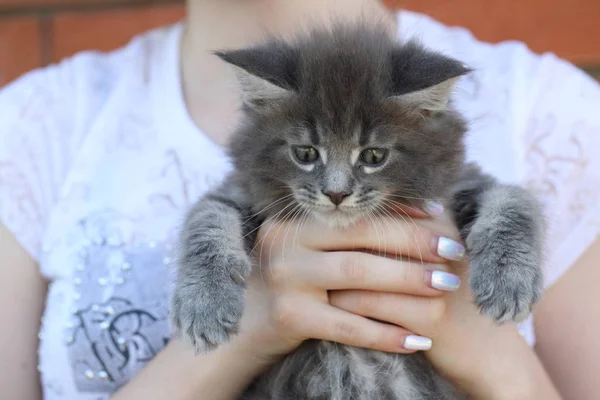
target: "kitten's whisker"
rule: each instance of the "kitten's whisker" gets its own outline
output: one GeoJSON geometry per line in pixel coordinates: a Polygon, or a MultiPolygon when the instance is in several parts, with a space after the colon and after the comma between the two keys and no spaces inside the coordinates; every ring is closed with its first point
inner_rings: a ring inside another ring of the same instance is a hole
{"type": "MultiPolygon", "coordinates": [[[[414,221],[411,217],[407,215],[403,215],[403,213],[397,213],[398,216],[403,219],[403,221],[408,223],[410,230],[414,237],[415,230],[414,232],[413,226],[418,229],[418,227],[414,221]],[[412,227],[411,225],[412,222],[412,227]]],[[[395,204],[397,206],[402,206],[401,204],[392,200],[383,198],[385,199],[382,199],[382,203],[389,206],[393,209],[395,204]]]]}
{"type": "MultiPolygon", "coordinates": [[[[379,234],[378,227],[375,216],[374,216],[370,213],[366,213],[364,214],[369,220],[370,224],[373,228],[375,232],[377,240],[377,248],[378,256],[381,256],[381,250],[379,234]]],[[[373,248],[369,251],[373,252],[373,248]]]]}
{"type": "MultiPolygon", "coordinates": [[[[262,243],[263,243],[265,239],[273,228],[274,225],[272,225],[263,236],[254,246],[250,252],[252,254],[259,245],[261,246],[261,251],[259,256],[262,260],[262,243]]],[[[267,219],[273,219],[273,220],[277,219],[280,214],[284,212],[287,208],[293,204],[292,202],[285,207],[273,216],[267,219]]]]}
{"type": "MultiPolygon", "coordinates": [[[[304,212],[304,208],[302,204],[299,204],[299,205],[294,213],[295,214],[291,216],[290,221],[296,221],[296,229],[297,229],[301,219],[304,212]]],[[[287,240],[287,236],[292,226],[290,223],[284,237],[284,242],[288,241],[287,240]]],[[[292,254],[294,254],[295,250],[294,248],[295,236],[292,239],[292,254]]]]}
{"type": "Polygon", "coordinates": [[[374,223],[377,228],[381,228],[381,234],[380,236],[379,229],[377,229],[378,247],[378,254],[381,258],[382,255],[381,244],[382,240],[384,244],[383,253],[383,255],[387,254],[387,245],[385,239],[385,233],[380,219],[375,215],[370,214],[372,218],[374,222],[374,223]]]}
{"type": "MultiPolygon", "coordinates": [[[[260,246],[259,260],[262,260],[262,251],[264,242],[266,238],[274,227],[276,225],[271,225],[268,229],[266,233],[257,241],[249,253],[253,254],[258,246],[260,246]]],[[[285,209],[284,209],[275,215],[275,217],[279,214],[283,212],[285,209]]]]}
{"type": "Polygon", "coordinates": [[[377,228],[377,225],[374,218],[373,217],[369,212],[368,214],[366,214],[372,224],[373,228],[374,227],[377,240],[378,257],[379,256],[381,256],[381,250],[380,241],[379,232],[377,228]]]}
{"type": "MultiPolygon", "coordinates": [[[[407,223],[411,231],[411,236],[409,236],[409,240],[412,240],[419,255],[419,259],[422,265],[424,262],[422,253],[416,241],[415,236],[415,229],[414,228],[418,229],[417,225],[411,217],[407,215],[402,215],[402,213],[397,213],[402,220],[407,223]]],[[[386,199],[382,199],[385,204],[392,205],[396,204],[397,205],[401,205],[393,200],[386,199]]]]}
{"type": "MultiPolygon", "coordinates": [[[[260,257],[262,260],[262,255],[264,248],[264,241],[263,239],[260,249],[260,257]]],[[[268,234],[273,230],[275,225],[272,225],[267,233],[263,238],[264,239],[266,236],[268,234]]],[[[269,260],[270,262],[271,251],[274,240],[271,243],[271,245],[269,251],[269,260]]],[[[281,228],[281,224],[276,224],[279,226],[279,230],[281,228]]],[[[278,216],[281,212],[276,215],[278,216]]],[[[272,275],[272,271],[270,269],[271,273],[272,275]]],[[[273,275],[270,277],[273,278],[273,275]]],[[[274,235],[277,236],[277,234],[274,235]]]]}
{"type": "Polygon", "coordinates": [[[303,207],[304,212],[304,216],[301,220],[299,225],[297,226],[294,240],[293,247],[295,250],[296,242],[299,250],[301,246],[300,237],[302,230],[306,224],[312,216],[312,211],[313,213],[314,208],[310,206],[309,205],[307,209],[306,205],[305,207],[303,207]]]}
{"type": "MultiPolygon", "coordinates": [[[[390,232],[390,236],[394,236],[394,232],[391,223],[386,216],[386,215],[389,216],[394,222],[393,216],[387,211],[383,205],[379,204],[378,203],[375,207],[376,210],[380,211],[385,214],[383,217],[382,215],[383,220],[386,224],[390,232]]],[[[396,256],[398,253],[398,243],[394,241],[395,245],[394,246],[394,255],[396,256]]],[[[386,255],[387,253],[387,248],[386,250],[386,255]]]]}
{"type": "MultiPolygon", "coordinates": [[[[244,239],[259,229],[263,225],[261,224],[255,228],[250,231],[243,236],[242,239],[244,239]]],[[[247,223],[254,217],[262,212],[262,210],[252,216],[248,218],[244,221],[243,220],[242,225],[247,223]]]]}
{"type": "Polygon", "coordinates": [[[373,218],[378,226],[381,230],[381,235],[380,233],[381,241],[384,244],[383,249],[383,253],[379,253],[386,257],[388,251],[387,246],[387,242],[385,238],[385,228],[381,219],[377,218],[373,214],[373,218]]]}
{"type": "Polygon", "coordinates": [[[285,245],[291,226],[292,221],[294,221],[299,213],[302,211],[302,207],[298,204],[292,211],[294,213],[289,219],[289,223],[285,233],[283,241],[284,245],[284,247],[282,250],[282,260],[285,261],[285,245]]]}
{"type": "Polygon", "coordinates": [[[250,254],[255,254],[255,251],[258,246],[260,246],[260,249],[258,257],[258,263],[261,267],[260,270],[261,278],[264,280],[263,270],[261,265],[262,261],[262,255],[263,247],[265,239],[270,233],[274,226],[275,225],[273,225],[268,228],[266,233],[262,236],[254,246],[250,252],[250,254]]]}
{"type": "Polygon", "coordinates": [[[290,193],[290,194],[284,196],[271,202],[254,214],[250,216],[244,221],[241,223],[243,224],[247,223],[249,221],[253,218],[264,212],[275,205],[293,196],[294,195],[290,193]]]}
{"type": "Polygon", "coordinates": [[[422,197],[413,197],[404,195],[400,195],[388,194],[386,192],[386,197],[395,197],[405,199],[411,199],[427,201],[437,201],[437,199],[426,198],[422,197]]]}
{"type": "MultiPolygon", "coordinates": [[[[286,213],[279,224],[279,228],[275,234],[275,238],[274,239],[278,237],[280,231],[283,226],[288,220],[289,216],[301,205],[298,204],[286,213]]],[[[269,261],[272,257],[272,252],[273,246],[277,240],[273,240],[271,243],[269,250],[269,261]]],[[[284,262],[285,254],[285,241],[284,239],[282,250],[282,259],[284,262]]]]}
{"type": "Polygon", "coordinates": [[[298,221],[296,225],[292,239],[292,254],[295,255],[296,245],[296,241],[298,233],[298,230],[301,224],[301,222],[305,215],[305,211],[304,207],[300,207],[300,213],[298,217],[298,221]]]}
{"type": "Polygon", "coordinates": [[[300,231],[301,233],[301,229],[309,217],[312,210],[311,208],[307,208],[303,206],[303,209],[302,207],[304,213],[303,218],[301,215],[301,219],[299,224],[297,225],[293,244],[292,245],[293,251],[295,248],[296,240],[298,240],[298,247],[300,247],[299,234],[300,231]]]}
{"type": "MultiPolygon", "coordinates": [[[[378,210],[379,209],[384,213],[383,220],[388,228],[392,237],[396,235],[394,235],[394,230],[392,224],[393,221],[395,221],[392,216],[390,212],[387,211],[383,205],[379,204],[377,206],[378,210]]],[[[398,245],[397,241],[394,241],[394,254],[398,254],[398,245]]]]}
{"type": "MultiPolygon", "coordinates": [[[[396,243],[395,251],[395,255],[396,259],[399,259],[403,261],[407,258],[405,255],[401,254],[400,248],[400,244],[396,243]]],[[[389,216],[389,217],[392,221],[397,223],[399,227],[397,216],[396,218],[389,210],[387,210],[385,206],[382,206],[382,212],[389,216]]],[[[410,225],[409,226],[410,230],[411,228],[411,234],[414,234],[414,231],[410,225]]],[[[412,236],[408,239],[412,238],[414,236],[412,236]]],[[[392,229],[390,225],[390,229],[392,229]]]]}
{"type": "Polygon", "coordinates": [[[250,231],[243,236],[242,239],[247,239],[245,238],[261,228],[262,226],[262,224],[260,224],[260,225],[250,231]]]}

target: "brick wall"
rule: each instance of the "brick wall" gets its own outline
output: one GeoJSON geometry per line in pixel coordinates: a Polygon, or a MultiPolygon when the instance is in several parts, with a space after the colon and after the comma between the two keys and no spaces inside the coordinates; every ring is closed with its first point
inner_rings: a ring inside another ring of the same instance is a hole
{"type": "Polygon", "coordinates": [[[180,20],[184,15],[184,0],[0,0],[0,85],[4,84],[30,69],[57,61],[78,51],[86,49],[110,50],[125,44],[134,35],[154,27],[180,20]]]}
{"type": "MultiPolygon", "coordinates": [[[[0,0],[0,85],[5,84],[27,70],[54,62],[83,49],[92,49],[108,50],[125,44],[132,35],[159,25],[176,21],[184,15],[184,0],[0,0]]],[[[445,23],[464,26],[470,29],[481,39],[493,42],[509,39],[525,41],[535,52],[552,51],[572,61],[592,74],[600,77],[600,0],[556,0],[552,2],[538,0],[384,0],[391,7],[401,7],[427,13],[445,23]]]]}

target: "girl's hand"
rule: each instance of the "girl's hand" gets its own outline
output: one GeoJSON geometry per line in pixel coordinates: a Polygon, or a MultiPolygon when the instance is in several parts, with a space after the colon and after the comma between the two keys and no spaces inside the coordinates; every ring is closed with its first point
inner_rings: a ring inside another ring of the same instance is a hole
{"type": "MultiPolygon", "coordinates": [[[[432,339],[432,347],[425,354],[438,371],[464,390],[472,398],[505,399],[537,398],[528,396],[540,389],[531,386],[536,382],[539,366],[533,352],[521,337],[514,324],[498,325],[490,318],[481,314],[473,302],[468,283],[467,261],[450,262],[450,271],[461,277],[464,282],[457,291],[436,297],[415,296],[409,293],[387,293],[350,290],[336,291],[330,295],[330,303],[343,310],[363,316],[387,321],[419,335],[432,339]]],[[[458,234],[449,215],[445,214],[437,218],[415,220],[415,224],[422,229],[428,229],[432,232],[441,232],[450,237],[456,238],[458,234]]]]}
{"type": "Polygon", "coordinates": [[[464,254],[464,248],[450,237],[457,238],[453,229],[442,229],[436,233],[425,226],[417,225],[405,217],[392,221],[365,222],[348,229],[334,231],[316,222],[297,222],[287,223],[268,221],[261,226],[254,252],[259,264],[249,283],[246,308],[239,333],[233,340],[246,343],[261,356],[274,359],[295,349],[300,343],[309,338],[320,339],[390,352],[406,353],[427,349],[432,341],[427,337],[421,337],[405,324],[398,324],[398,316],[404,314],[421,314],[421,319],[441,320],[445,307],[444,292],[458,289],[459,281],[457,276],[447,273],[446,259],[460,259],[464,254]],[[396,300],[388,302],[387,297],[407,299],[404,313],[401,307],[390,313],[396,300]],[[397,326],[371,320],[371,314],[385,313],[379,320],[405,326],[397,326]],[[404,257],[403,261],[392,257],[404,257]],[[429,300],[422,303],[418,299],[429,300]]]}

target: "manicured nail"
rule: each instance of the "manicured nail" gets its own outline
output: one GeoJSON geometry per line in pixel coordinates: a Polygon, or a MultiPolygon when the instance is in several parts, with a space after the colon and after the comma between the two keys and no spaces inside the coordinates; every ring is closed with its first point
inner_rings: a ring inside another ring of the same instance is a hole
{"type": "Polygon", "coordinates": [[[445,291],[454,291],[458,289],[460,285],[460,278],[453,274],[442,271],[436,271],[431,271],[431,286],[434,288],[445,291]]]}
{"type": "Polygon", "coordinates": [[[414,335],[408,335],[405,339],[404,348],[410,350],[427,350],[431,349],[432,345],[432,341],[430,338],[414,335]]]}
{"type": "Polygon", "coordinates": [[[437,245],[437,252],[439,256],[450,260],[459,261],[463,259],[465,255],[465,250],[464,246],[457,242],[448,238],[444,237],[439,237],[437,245]]]}
{"type": "Polygon", "coordinates": [[[436,216],[437,216],[441,215],[444,211],[444,206],[440,203],[435,201],[427,200],[424,205],[425,207],[425,211],[431,215],[436,216]]]}

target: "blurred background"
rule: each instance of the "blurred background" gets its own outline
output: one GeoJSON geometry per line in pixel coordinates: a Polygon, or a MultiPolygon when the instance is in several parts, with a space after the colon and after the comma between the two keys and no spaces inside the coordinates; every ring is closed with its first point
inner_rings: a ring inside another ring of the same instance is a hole
{"type": "MultiPolygon", "coordinates": [[[[134,35],[156,26],[176,21],[184,15],[183,0],[0,0],[0,87],[30,69],[50,64],[84,49],[109,50],[123,45],[134,35]]],[[[384,0],[390,8],[403,8],[428,14],[446,24],[463,26],[469,29],[481,40],[492,42],[507,40],[521,40],[536,52],[551,51],[569,60],[600,80],[600,0],[460,0],[384,0]]]]}

